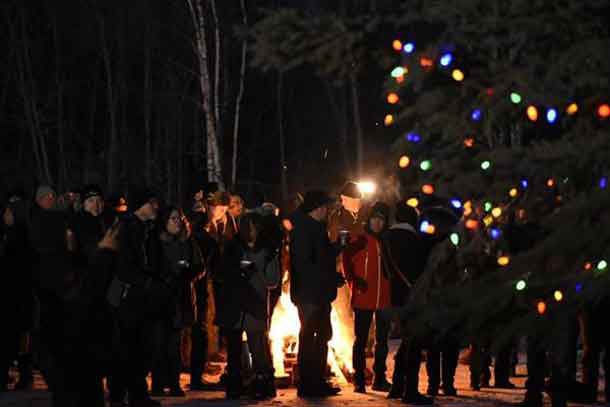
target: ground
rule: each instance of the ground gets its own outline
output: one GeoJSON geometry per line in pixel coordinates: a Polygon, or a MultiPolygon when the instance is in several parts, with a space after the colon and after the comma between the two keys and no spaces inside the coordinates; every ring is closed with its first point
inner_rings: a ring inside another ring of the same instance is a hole
{"type": "MultiPolygon", "coordinates": [[[[336,407],[389,406],[401,406],[401,402],[387,400],[384,393],[370,391],[364,395],[354,393],[351,386],[345,385],[340,396],[325,400],[302,400],[297,397],[295,389],[279,389],[277,399],[264,402],[249,402],[245,400],[238,402],[224,400],[224,392],[187,392],[187,399],[173,399],[167,398],[161,399],[164,406],[189,407],[207,406],[205,407],[225,407],[240,405],[256,405],[260,407],[297,407],[320,406],[336,407]]],[[[518,388],[514,390],[507,390],[485,389],[479,392],[474,392],[469,389],[469,373],[468,366],[461,364],[458,368],[455,382],[460,397],[454,398],[438,397],[435,402],[435,406],[446,407],[476,407],[505,406],[523,400],[525,379],[524,375],[510,379],[518,388]]],[[[27,392],[12,392],[0,394],[0,407],[50,407],[49,395],[42,379],[37,375],[35,390],[27,392]]],[[[422,365],[420,376],[420,391],[425,392],[427,380],[425,369],[422,365]]],[[[183,388],[187,388],[189,377],[186,373],[182,375],[183,388]]],[[[525,373],[525,367],[521,364],[517,368],[518,373],[525,373]]],[[[389,369],[392,368],[392,353],[388,360],[389,369]]],[[[571,404],[570,407],[582,407],[577,404],[571,404]]]]}

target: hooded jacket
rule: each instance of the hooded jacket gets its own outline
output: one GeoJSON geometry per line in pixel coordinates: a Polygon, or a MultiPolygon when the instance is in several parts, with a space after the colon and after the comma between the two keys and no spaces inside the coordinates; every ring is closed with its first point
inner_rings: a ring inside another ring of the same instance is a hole
{"type": "Polygon", "coordinates": [[[385,244],[383,247],[386,252],[387,264],[391,281],[391,302],[393,306],[401,307],[406,304],[411,288],[415,282],[423,272],[427,258],[427,249],[425,244],[413,226],[408,223],[397,223],[391,227],[386,233],[384,237],[385,244]]]}
{"type": "Polygon", "coordinates": [[[386,261],[383,258],[382,241],[370,232],[366,232],[355,239],[343,253],[343,263],[346,279],[350,284],[352,296],[352,305],[354,309],[367,310],[377,310],[387,308],[391,305],[391,291],[389,275],[385,265],[386,261]],[[357,280],[363,281],[364,285],[358,285],[357,280]]]}

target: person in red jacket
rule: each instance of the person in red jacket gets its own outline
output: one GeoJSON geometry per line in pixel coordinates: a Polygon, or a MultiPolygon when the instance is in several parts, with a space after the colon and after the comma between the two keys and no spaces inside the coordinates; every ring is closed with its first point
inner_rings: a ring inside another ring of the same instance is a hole
{"type": "Polygon", "coordinates": [[[359,393],[365,393],[365,370],[366,366],[365,349],[373,316],[376,322],[376,336],[373,391],[388,391],[391,385],[386,378],[386,359],[388,352],[388,338],[391,319],[388,312],[391,305],[390,284],[388,273],[384,266],[385,259],[382,258],[381,235],[387,227],[389,207],[382,203],[376,203],[371,210],[364,234],[354,237],[345,252],[343,260],[346,277],[351,286],[352,298],[355,320],[355,341],[353,347],[353,358],[355,391],[359,393]]]}

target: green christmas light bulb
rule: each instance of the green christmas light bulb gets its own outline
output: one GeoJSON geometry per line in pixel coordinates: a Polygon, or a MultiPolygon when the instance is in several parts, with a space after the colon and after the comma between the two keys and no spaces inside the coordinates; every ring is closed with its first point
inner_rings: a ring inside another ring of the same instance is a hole
{"type": "Polygon", "coordinates": [[[605,260],[600,260],[597,266],[597,268],[600,272],[601,271],[605,270],[607,268],[608,264],[605,260]]]}
{"type": "Polygon", "coordinates": [[[460,242],[460,238],[458,233],[452,233],[450,236],[450,240],[454,246],[458,246],[460,242]]]}
{"type": "Polygon", "coordinates": [[[523,280],[519,280],[516,285],[516,289],[519,291],[521,291],[525,289],[527,285],[525,281],[523,280]]]}
{"type": "Polygon", "coordinates": [[[491,162],[487,160],[481,163],[481,169],[485,171],[489,169],[491,166],[491,162]]]}
{"type": "Polygon", "coordinates": [[[420,165],[421,170],[426,171],[430,170],[432,166],[431,161],[429,160],[424,160],[426,161],[422,161],[420,165]]]}
{"type": "Polygon", "coordinates": [[[521,95],[515,92],[512,92],[510,95],[510,99],[513,104],[517,104],[521,103],[522,99],[521,95]]]}
{"type": "Polygon", "coordinates": [[[487,201],[486,203],[485,201],[484,208],[485,212],[490,212],[493,208],[493,204],[491,202],[487,201]]]}

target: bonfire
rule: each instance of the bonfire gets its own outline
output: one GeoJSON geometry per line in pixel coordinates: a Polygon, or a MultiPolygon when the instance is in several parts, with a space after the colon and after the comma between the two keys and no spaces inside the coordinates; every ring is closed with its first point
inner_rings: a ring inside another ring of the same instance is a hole
{"type": "MultiPolygon", "coordinates": [[[[282,285],[282,292],[273,313],[269,335],[276,378],[281,379],[294,384],[295,380],[294,373],[294,367],[296,363],[300,325],[297,309],[290,299],[290,287],[287,275],[282,285]]],[[[332,305],[331,320],[333,335],[329,345],[328,364],[337,383],[346,384],[352,380],[353,372],[352,360],[353,332],[353,323],[349,306],[349,295],[345,286],[339,293],[338,298],[332,305]]]]}

